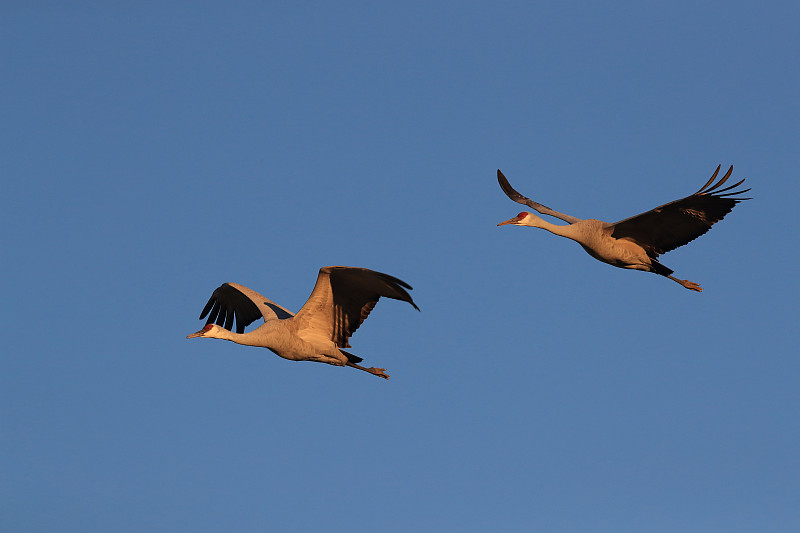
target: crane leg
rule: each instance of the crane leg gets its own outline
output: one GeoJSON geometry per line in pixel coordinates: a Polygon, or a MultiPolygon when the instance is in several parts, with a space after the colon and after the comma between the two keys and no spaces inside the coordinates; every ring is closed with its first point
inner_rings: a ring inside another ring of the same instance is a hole
{"type": "Polygon", "coordinates": [[[364,367],[352,362],[347,362],[346,365],[355,368],[372,374],[385,379],[389,379],[389,375],[385,373],[385,369],[372,367],[368,368],[364,367]]]}
{"type": "Polygon", "coordinates": [[[701,292],[704,290],[697,283],[686,280],[681,280],[674,277],[670,275],[666,275],[666,277],[680,284],[686,288],[692,290],[699,292],[701,292]]]}

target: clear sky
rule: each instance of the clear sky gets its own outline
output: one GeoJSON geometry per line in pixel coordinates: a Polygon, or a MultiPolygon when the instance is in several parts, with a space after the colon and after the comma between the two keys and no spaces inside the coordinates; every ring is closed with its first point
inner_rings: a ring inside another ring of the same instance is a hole
{"type": "Polygon", "coordinates": [[[795,2],[42,2],[0,6],[2,153],[0,207],[3,289],[0,383],[0,530],[32,533],[56,531],[278,531],[795,532],[800,530],[797,196],[800,164],[800,9],[795,2]],[[213,289],[226,280],[249,286],[292,310],[300,309],[324,265],[352,265],[384,271],[411,283],[420,314],[404,303],[383,299],[352,340],[352,352],[390,373],[389,382],[352,369],[282,360],[266,350],[184,337],[202,327],[198,315],[213,289]],[[496,185],[498,167],[520,192],[571,216],[616,221],[697,191],[719,163],[747,181],[753,195],[699,240],[662,257],[663,263],[706,289],[699,295],[657,275],[616,269],[590,258],[577,244],[536,229],[495,226],[521,211],[496,185]]]}

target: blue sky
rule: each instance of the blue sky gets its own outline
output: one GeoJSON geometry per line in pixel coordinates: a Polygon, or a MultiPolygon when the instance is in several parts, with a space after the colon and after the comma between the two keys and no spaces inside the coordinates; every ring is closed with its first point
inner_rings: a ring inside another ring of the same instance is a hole
{"type": "Polygon", "coordinates": [[[2,225],[4,292],[0,395],[0,526],[7,531],[441,531],[786,532],[800,529],[796,207],[800,140],[798,9],[793,2],[460,2],[48,3],[0,7],[2,34],[2,225]],[[226,280],[247,285],[294,311],[304,304],[321,265],[373,267],[409,282],[421,313],[400,302],[382,301],[352,340],[353,352],[392,374],[388,382],[354,370],[281,360],[268,351],[220,341],[185,340],[212,290],[226,280]],[[654,275],[611,268],[590,258],[574,243],[534,229],[495,226],[521,210],[500,191],[495,176],[498,167],[523,194],[577,217],[617,221],[698,190],[720,163],[746,179],[754,199],[741,204],[706,236],[663,257],[663,263],[706,289],[700,295],[654,275]]]}

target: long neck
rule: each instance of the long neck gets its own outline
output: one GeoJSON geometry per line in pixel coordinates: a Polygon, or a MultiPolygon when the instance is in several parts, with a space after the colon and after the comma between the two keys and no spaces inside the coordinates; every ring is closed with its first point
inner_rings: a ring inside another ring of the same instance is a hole
{"type": "Polygon", "coordinates": [[[232,332],[226,329],[220,328],[215,333],[214,338],[222,339],[231,341],[241,345],[267,347],[265,336],[261,334],[258,329],[250,332],[241,334],[232,332]]]}
{"type": "Polygon", "coordinates": [[[270,321],[254,330],[243,334],[236,333],[220,328],[216,329],[213,338],[228,340],[242,345],[266,348],[281,357],[292,360],[307,360],[318,354],[318,350],[313,345],[306,342],[293,331],[290,319],[270,321]]]}
{"type": "Polygon", "coordinates": [[[544,229],[554,234],[574,240],[578,240],[580,233],[577,229],[574,224],[562,225],[553,224],[541,218],[537,217],[529,224],[532,227],[536,227],[544,229]]]}

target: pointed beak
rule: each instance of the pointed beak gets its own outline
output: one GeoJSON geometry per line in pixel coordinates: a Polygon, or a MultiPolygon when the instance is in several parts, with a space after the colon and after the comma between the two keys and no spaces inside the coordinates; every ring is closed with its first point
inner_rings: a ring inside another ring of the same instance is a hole
{"type": "Polygon", "coordinates": [[[187,339],[192,338],[199,337],[203,336],[204,331],[202,330],[199,331],[191,334],[186,337],[187,339]]]}
{"type": "Polygon", "coordinates": [[[505,225],[514,224],[517,220],[517,218],[516,217],[499,223],[498,222],[497,226],[501,226],[505,225]]]}

